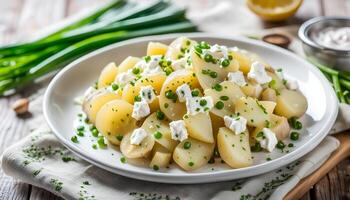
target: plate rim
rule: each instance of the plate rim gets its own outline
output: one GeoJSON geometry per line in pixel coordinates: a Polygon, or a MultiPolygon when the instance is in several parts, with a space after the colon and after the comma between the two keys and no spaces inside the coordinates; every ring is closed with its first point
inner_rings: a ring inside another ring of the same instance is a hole
{"type": "Polygon", "coordinates": [[[90,163],[113,173],[141,180],[164,183],[175,183],[179,184],[198,183],[206,183],[244,178],[254,176],[268,172],[286,165],[302,157],[311,151],[325,138],[335,122],[338,111],[338,101],[334,91],[320,71],[310,63],[293,53],[281,48],[259,41],[239,36],[234,36],[223,34],[199,33],[177,33],[173,34],[156,35],[141,37],[114,43],[89,53],[75,60],[59,71],[51,81],[44,94],[43,107],[43,113],[46,121],[54,134],[63,145],[83,159],[90,163]],[[292,58],[304,63],[310,71],[317,76],[326,92],[330,97],[330,102],[326,105],[331,107],[328,119],[320,129],[319,137],[308,141],[304,144],[304,148],[299,148],[285,155],[267,162],[256,165],[243,168],[226,170],[222,171],[206,172],[193,173],[189,172],[186,174],[176,174],[160,172],[141,171],[132,171],[120,168],[116,165],[106,164],[89,156],[83,149],[74,145],[62,135],[58,129],[53,124],[48,116],[49,108],[49,97],[55,85],[65,73],[67,73],[81,62],[88,58],[121,46],[130,45],[139,42],[164,40],[165,39],[173,39],[184,35],[189,38],[204,37],[218,39],[225,39],[244,42],[251,45],[255,45],[281,52],[292,58]],[[234,178],[230,178],[231,173],[236,173],[234,178]],[[198,179],[206,177],[205,181],[198,179]],[[194,180],[185,180],[189,178],[194,180]],[[175,177],[178,179],[173,179],[175,177]]]}

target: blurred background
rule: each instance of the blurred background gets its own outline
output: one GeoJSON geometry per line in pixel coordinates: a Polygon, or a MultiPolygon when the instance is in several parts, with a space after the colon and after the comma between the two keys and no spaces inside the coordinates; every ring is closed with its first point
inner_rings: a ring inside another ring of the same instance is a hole
{"type": "MultiPolygon", "coordinates": [[[[350,0],[305,0],[300,7],[295,16],[290,18],[283,22],[273,23],[264,21],[247,8],[245,0],[172,0],[177,4],[188,7],[188,17],[194,21],[206,21],[208,24],[203,24],[199,27],[205,31],[225,33],[235,33],[243,31],[275,27],[283,25],[299,24],[308,19],[317,16],[330,16],[334,15],[341,16],[350,16],[350,0]],[[222,29],[211,30],[210,28],[212,23],[223,25],[222,29]]],[[[0,7],[1,18],[0,19],[0,44],[9,43],[17,39],[22,40],[28,39],[29,36],[44,28],[47,30],[48,27],[56,26],[56,23],[68,17],[92,10],[110,0],[1,0],[0,7]]],[[[138,0],[144,2],[148,0],[138,0]]]]}

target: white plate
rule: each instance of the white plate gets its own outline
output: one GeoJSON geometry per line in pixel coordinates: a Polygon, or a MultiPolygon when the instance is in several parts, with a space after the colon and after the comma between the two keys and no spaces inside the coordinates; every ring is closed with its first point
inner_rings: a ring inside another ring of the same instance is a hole
{"type": "Polygon", "coordinates": [[[237,179],[261,174],[275,169],[292,162],[314,149],[329,132],[336,118],[338,110],[338,103],[335,93],[326,79],[315,67],[292,53],[280,48],[254,40],[236,37],[213,36],[205,33],[193,33],[191,34],[182,34],[198,41],[207,41],[212,44],[222,44],[228,46],[237,46],[257,53],[274,67],[282,68],[287,77],[298,81],[300,89],[307,99],[309,106],[306,114],[302,119],[304,128],[301,132],[301,138],[298,142],[294,143],[295,147],[290,149],[290,153],[281,153],[278,149],[270,154],[262,152],[254,154],[254,166],[238,169],[230,169],[218,160],[213,164],[209,164],[198,170],[191,172],[183,171],[173,163],[168,170],[155,171],[145,166],[137,166],[120,162],[121,153],[110,145],[107,149],[94,150],[92,146],[94,138],[87,135],[80,137],[78,145],[69,140],[75,133],[73,122],[81,111],[79,106],[74,105],[73,99],[81,94],[96,81],[101,70],[106,64],[112,61],[119,63],[126,57],[130,55],[137,56],[145,55],[148,41],[158,41],[168,44],[180,34],[145,37],[126,41],[111,45],[91,53],[70,64],[57,74],[50,84],[46,92],[43,107],[46,120],[59,140],[68,148],[82,158],[97,166],[117,174],[137,179],[168,183],[202,183],[237,179]],[[267,162],[267,156],[273,159],[267,162]]]}

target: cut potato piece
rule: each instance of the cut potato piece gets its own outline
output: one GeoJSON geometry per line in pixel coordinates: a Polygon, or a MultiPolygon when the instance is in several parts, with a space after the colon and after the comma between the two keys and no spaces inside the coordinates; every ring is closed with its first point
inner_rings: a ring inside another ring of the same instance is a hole
{"type": "Polygon", "coordinates": [[[277,96],[275,112],[277,114],[283,116],[287,118],[296,117],[301,117],[306,111],[308,106],[306,98],[300,93],[300,92],[292,90],[284,89],[280,91],[280,95],[277,96]]]}
{"type": "Polygon", "coordinates": [[[168,46],[162,43],[158,42],[150,42],[148,43],[147,52],[147,56],[160,55],[165,55],[168,49],[168,46]]]}
{"type": "Polygon", "coordinates": [[[156,113],[154,113],[149,116],[146,119],[141,127],[147,132],[153,136],[157,131],[161,133],[161,137],[159,138],[154,137],[155,142],[160,144],[161,145],[169,151],[172,152],[178,143],[177,141],[171,139],[171,132],[169,126],[169,122],[165,120],[161,120],[157,119],[157,117],[156,113]]]}
{"type": "Polygon", "coordinates": [[[271,87],[271,88],[276,90],[279,91],[282,89],[286,88],[282,79],[279,78],[276,74],[271,72],[267,72],[267,73],[272,79],[270,83],[269,82],[269,87],[271,87]]]}
{"type": "Polygon", "coordinates": [[[212,126],[210,117],[208,113],[199,113],[195,115],[187,115],[184,117],[184,121],[186,125],[186,128],[190,137],[207,143],[214,143],[214,139],[212,130],[212,126]]]}
{"type": "Polygon", "coordinates": [[[155,142],[153,136],[150,134],[148,134],[148,136],[144,138],[140,144],[141,145],[134,145],[130,143],[130,138],[132,134],[132,132],[126,134],[123,138],[120,145],[120,149],[124,156],[128,158],[138,158],[147,157],[152,150],[153,147],[155,142]]]}
{"type": "Polygon", "coordinates": [[[256,61],[257,61],[265,65],[266,68],[270,68],[266,61],[264,61],[261,57],[254,53],[246,51],[247,50],[240,49],[236,48],[238,49],[234,49],[231,54],[234,60],[238,60],[237,61],[239,64],[239,70],[243,72],[244,74],[248,74],[250,70],[251,66],[252,63],[256,61]]]}
{"type": "Polygon", "coordinates": [[[156,140],[154,146],[152,150],[152,154],[153,156],[156,152],[171,153],[173,152],[171,151],[170,151],[166,148],[160,144],[159,144],[156,140]]]}
{"type": "Polygon", "coordinates": [[[187,50],[189,49],[196,44],[196,42],[185,37],[179,37],[170,44],[166,53],[166,58],[170,59],[171,60],[176,60],[183,57],[187,50]]]}
{"type": "Polygon", "coordinates": [[[95,123],[97,113],[103,105],[110,101],[121,98],[119,97],[121,96],[117,94],[103,89],[95,92],[91,95],[84,99],[83,104],[83,110],[86,114],[88,118],[91,123],[95,123]]]}
{"type": "Polygon", "coordinates": [[[157,152],[156,152],[153,157],[151,161],[149,166],[154,169],[157,170],[160,168],[164,168],[168,166],[170,162],[171,158],[171,153],[157,152]]]}
{"type": "Polygon", "coordinates": [[[249,96],[253,98],[259,98],[261,94],[262,90],[262,88],[259,84],[255,84],[249,83],[248,84],[242,87],[241,88],[242,92],[247,96],[249,96]]]}
{"type": "Polygon", "coordinates": [[[99,89],[105,87],[109,86],[110,84],[114,82],[115,78],[116,77],[118,73],[118,69],[115,63],[113,61],[106,66],[104,68],[101,72],[99,77],[98,80],[98,87],[99,89]]]}
{"type": "Polygon", "coordinates": [[[191,56],[193,68],[194,71],[202,88],[205,89],[211,88],[213,86],[217,83],[220,83],[226,79],[229,72],[234,72],[238,70],[239,66],[238,62],[235,59],[231,60],[229,66],[225,67],[220,67],[220,65],[206,62],[200,57],[196,54],[194,50],[192,51],[191,52],[191,56]],[[215,73],[215,76],[214,76],[210,74],[215,73]]]}
{"type": "Polygon", "coordinates": [[[291,129],[288,122],[287,118],[281,116],[275,115],[271,115],[270,118],[271,125],[270,129],[275,133],[278,140],[282,140],[288,137],[291,129]]]}
{"type": "Polygon", "coordinates": [[[249,143],[249,133],[246,131],[242,133],[237,135],[232,132],[232,131],[225,127],[219,129],[219,132],[217,136],[218,149],[221,157],[225,162],[227,164],[231,167],[234,168],[239,168],[251,166],[253,162],[249,143]]]}
{"type": "Polygon", "coordinates": [[[133,104],[135,100],[135,96],[138,96],[142,86],[146,86],[150,85],[154,88],[156,95],[160,93],[162,85],[166,78],[166,75],[164,74],[157,74],[159,75],[155,75],[144,77],[136,81],[136,83],[132,85],[133,84],[127,84],[123,89],[122,99],[132,104],[133,104]]]}
{"type": "Polygon", "coordinates": [[[137,57],[134,57],[131,56],[127,57],[124,61],[119,64],[118,68],[118,72],[119,74],[125,72],[126,72],[130,69],[134,67],[136,63],[137,63],[142,60],[141,59],[137,57]]]}
{"type": "Polygon", "coordinates": [[[215,105],[219,102],[222,102],[224,106],[221,108],[217,106],[215,106],[211,110],[212,113],[218,116],[223,117],[226,115],[233,115],[235,110],[235,109],[234,105],[236,101],[242,97],[245,97],[244,93],[241,90],[235,83],[229,81],[225,81],[220,84],[220,85],[221,90],[220,90],[213,88],[208,89],[204,90],[205,96],[211,96],[213,99],[214,105],[215,105]]]}
{"type": "Polygon", "coordinates": [[[187,171],[194,170],[199,168],[205,165],[213,154],[214,146],[216,145],[212,144],[206,143],[190,138],[187,139],[178,144],[173,153],[173,160],[183,169],[187,171]],[[186,142],[191,144],[190,148],[184,149],[184,145],[186,142]]]}
{"type": "Polygon", "coordinates": [[[214,139],[216,142],[216,137],[219,130],[219,128],[224,127],[225,127],[224,119],[223,118],[212,113],[210,113],[211,120],[212,124],[214,139]]]}
{"type": "Polygon", "coordinates": [[[271,101],[276,102],[277,98],[276,92],[275,90],[270,88],[266,88],[262,93],[261,98],[264,101],[271,101]]]}
{"type": "Polygon", "coordinates": [[[236,114],[242,116],[247,119],[247,124],[250,126],[258,127],[263,126],[266,124],[269,119],[268,113],[261,103],[257,100],[250,97],[244,98],[246,97],[243,97],[238,100],[237,100],[235,104],[236,114]]]}
{"type": "MultiPolygon", "coordinates": [[[[283,140],[288,137],[291,129],[288,122],[287,118],[272,114],[271,113],[270,118],[268,125],[270,125],[266,128],[268,128],[273,132],[274,132],[278,140],[283,140]]],[[[256,139],[256,135],[260,132],[261,132],[264,127],[258,127],[252,132],[251,137],[255,139],[256,139]]]]}
{"type": "Polygon", "coordinates": [[[272,101],[259,101],[260,104],[265,108],[267,113],[270,114],[272,114],[276,106],[276,103],[272,101]]]}
{"type": "Polygon", "coordinates": [[[132,105],[122,100],[113,100],[103,105],[97,113],[95,126],[112,144],[119,145],[122,137],[126,134],[132,131],[136,126],[136,120],[131,117],[133,109],[132,105]]]}
{"type": "Polygon", "coordinates": [[[181,86],[182,84],[186,83],[192,88],[197,88],[199,85],[195,75],[192,71],[183,69],[184,70],[179,70],[172,73],[168,76],[164,83],[160,93],[159,100],[160,108],[167,118],[173,121],[182,119],[182,118],[186,113],[187,112],[185,103],[182,103],[176,100],[170,99],[165,96],[166,92],[171,91],[175,94],[176,92],[177,87],[181,86]]]}

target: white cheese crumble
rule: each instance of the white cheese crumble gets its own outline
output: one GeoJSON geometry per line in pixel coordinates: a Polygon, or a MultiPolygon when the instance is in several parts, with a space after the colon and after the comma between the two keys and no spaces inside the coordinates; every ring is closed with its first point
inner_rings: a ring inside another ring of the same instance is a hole
{"type": "Polygon", "coordinates": [[[145,117],[150,114],[150,108],[147,102],[143,100],[139,102],[135,102],[133,108],[132,117],[137,120],[139,120],[144,117],[145,117]]]}
{"type": "Polygon", "coordinates": [[[137,128],[139,129],[135,129],[132,134],[130,138],[130,144],[135,145],[140,145],[142,141],[146,138],[148,134],[147,133],[143,128],[137,128]]]}
{"type": "Polygon", "coordinates": [[[263,128],[262,131],[262,137],[258,137],[257,139],[259,142],[262,148],[263,148],[271,152],[273,151],[278,142],[278,141],[274,132],[267,128],[263,128]]]}
{"type": "Polygon", "coordinates": [[[204,96],[206,97],[199,97],[187,98],[186,101],[187,114],[190,115],[195,115],[199,113],[205,113],[211,110],[214,106],[213,100],[212,97],[208,96],[204,96]]]}
{"type": "Polygon", "coordinates": [[[155,95],[154,88],[150,85],[146,86],[142,86],[140,90],[139,94],[141,98],[141,100],[143,100],[147,102],[148,103],[152,103],[156,97],[156,93],[155,95]]]}
{"type": "Polygon", "coordinates": [[[129,71],[118,74],[116,78],[117,82],[121,84],[121,85],[125,85],[131,82],[136,78],[134,74],[133,75],[132,70],[127,70],[129,71]]]}
{"type": "Polygon", "coordinates": [[[140,68],[142,71],[141,75],[153,75],[164,74],[164,72],[160,66],[159,65],[159,61],[160,61],[162,56],[151,56],[149,61],[147,63],[144,59],[136,63],[135,67],[140,68]]]}
{"type": "Polygon", "coordinates": [[[185,126],[185,122],[182,120],[176,120],[178,121],[173,121],[170,123],[169,124],[171,133],[171,137],[173,140],[177,140],[182,141],[188,138],[188,135],[187,130],[185,126]]]}
{"type": "Polygon", "coordinates": [[[181,102],[185,102],[187,98],[191,98],[192,97],[191,90],[188,84],[184,83],[186,84],[183,84],[176,89],[177,97],[178,95],[178,100],[181,102]]]}
{"type": "Polygon", "coordinates": [[[247,84],[244,77],[243,72],[239,71],[235,72],[232,72],[228,73],[228,81],[230,81],[236,84],[241,87],[246,85],[247,84]]]}
{"type": "Polygon", "coordinates": [[[236,117],[224,116],[224,118],[225,126],[233,131],[236,135],[240,134],[246,130],[246,127],[247,121],[244,117],[240,116],[236,117]]]}
{"type": "Polygon", "coordinates": [[[288,80],[286,84],[286,87],[291,90],[297,90],[299,87],[298,82],[294,80],[288,80]]]}
{"type": "Polygon", "coordinates": [[[229,51],[227,47],[226,46],[222,46],[217,44],[210,46],[210,49],[204,49],[203,51],[203,55],[208,54],[209,54],[216,58],[221,59],[221,58],[228,59],[228,55],[229,51]]]}
{"type": "Polygon", "coordinates": [[[257,83],[262,84],[270,82],[273,79],[269,76],[268,76],[265,70],[265,66],[262,63],[258,62],[254,62],[253,64],[252,62],[251,68],[248,74],[248,78],[255,80],[257,83]]]}

